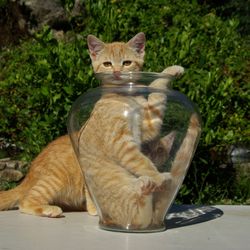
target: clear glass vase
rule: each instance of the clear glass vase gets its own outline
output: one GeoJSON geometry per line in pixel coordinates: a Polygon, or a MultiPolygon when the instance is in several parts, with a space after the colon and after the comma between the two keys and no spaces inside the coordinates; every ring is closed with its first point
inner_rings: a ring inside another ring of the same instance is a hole
{"type": "Polygon", "coordinates": [[[95,75],[101,82],[100,87],[93,89],[79,97],[73,105],[68,118],[68,131],[78,160],[84,175],[88,192],[94,203],[99,217],[99,224],[102,229],[129,232],[149,232],[162,231],[166,229],[165,217],[183,181],[197,146],[200,134],[200,121],[197,109],[185,95],[171,89],[172,76],[161,73],[134,72],[116,74],[102,73],[95,75]]]}

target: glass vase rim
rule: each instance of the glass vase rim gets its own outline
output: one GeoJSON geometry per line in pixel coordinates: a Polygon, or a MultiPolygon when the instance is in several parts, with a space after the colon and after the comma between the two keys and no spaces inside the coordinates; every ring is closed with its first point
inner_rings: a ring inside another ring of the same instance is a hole
{"type": "MultiPolygon", "coordinates": [[[[99,81],[108,80],[112,80],[112,85],[120,85],[124,81],[127,83],[135,84],[139,82],[143,82],[146,85],[152,81],[160,78],[165,79],[171,81],[175,79],[176,77],[172,75],[166,73],[160,72],[156,72],[138,71],[131,71],[127,72],[120,72],[116,74],[117,73],[111,72],[105,72],[95,73],[95,75],[96,79],[101,80],[99,81]]],[[[108,83],[111,84],[111,82],[108,83]]],[[[105,85],[105,81],[104,82],[105,85]]]]}

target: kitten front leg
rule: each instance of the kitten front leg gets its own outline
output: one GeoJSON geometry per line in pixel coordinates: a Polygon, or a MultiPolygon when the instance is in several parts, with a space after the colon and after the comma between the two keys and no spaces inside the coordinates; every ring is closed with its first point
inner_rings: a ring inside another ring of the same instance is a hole
{"type": "MultiPolygon", "coordinates": [[[[169,87],[170,82],[172,78],[163,78],[165,77],[154,80],[149,86],[149,87],[156,90],[152,90],[152,94],[149,94],[148,99],[141,97],[137,97],[137,101],[142,107],[143,112],[142,113],[143,118],[142,121],[142,142],[150,141],[159,135],[163,121],[165,110],[166,110],[167,94],[166,92],[169,87]]],[[[162,73],[175,77],[181,76],[184,72],[184,68],[177,65],[167,67],[162,73]]]]}
{"type": "Polygon", "coordinates": [[[178,65],[175,65],[168,67],[164,70],[163,69],[162,73],[168,74],[175,77],[181,77],[179,76],[183,75],[184,71],[185,71],[183,67],[178,65]]]}
{"type": "Polygon", "coordinates": [[[163,90],[167,90],[167,89],[169,86],[170,81],[172,80],[171,77],[180,77],[184,72],[184,68],[181,66],[177,65],[173,65],[173,66],[168,67],[162,71],[162,73],[170,76],[170,79],[166,78],[159,78],[155,80],[149,85],[150,87],[159,89],[163,90]]]}
{"type": "Polygon", "coordinates": [[[160,188],[166,181],[166,176],[158,171],[156,167],[152,161],[141,152],[139,146],[132,140],[119,144],[116,148],[117,150],[115,154],[117,156],[118,160],[123,167],[130,173],[138,177],[142,176],[146,176],[150,177],[154,181],[157,188],[160,188]]]}

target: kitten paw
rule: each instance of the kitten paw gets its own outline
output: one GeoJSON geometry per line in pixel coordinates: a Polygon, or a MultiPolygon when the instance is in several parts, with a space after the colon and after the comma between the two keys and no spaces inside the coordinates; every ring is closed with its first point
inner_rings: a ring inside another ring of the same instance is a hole
{"type": "Polygon", "coordinates": [[[154,183],[152,179],[152,178],[148,176],[140,176],[137,180],[138,185],[139,189],[139,192],[143,195],[147,195],[153,193],[156,187],[155,181],[154,183]]]}
{"type": "Polygon", "coordinates": [[[49,217],[53,218],[62,217],[62,213],[63,213],[62,209],[60,207],[56,206],[55,206],[46,205],[42,207],[42,210],[41,215],[45,217],[49,217]]]}
{"type": "Polygon", "coordinates": [[[184,68],[182,66],[174,65],[172,66],[171,66],[165,69],[163,72],[164,73],[177,77],[181,76],[181,74],[182,76],[184,72],[184,68]]]}
{"type": "Polygon", "coordinates": [[[155,189],[156,192],[161,192],[167,190],[171,184],[172,180],[172,177],[170,173],[161,173],[160,176],[161,181],[157,183],[159,183],[155,189]]]}
{"type": "Polygon", "coordinates": [[[170,173],[161,173],[157,175],[157,177],[141,176],[137,179],[136,184],[137,184],[136,187],[138,191],[141,195],[148,195],[154,192],[161,192],[167,190],[170,185],[172,181],[172,178],[170,173]]]}
{"type": "Polygon", "coordinates": [[[94,207],[92,207],[88,206],[87,209],[88,214],[92,216],[94,216],[98,215],[97,212],[96,208],[94,207]]]}

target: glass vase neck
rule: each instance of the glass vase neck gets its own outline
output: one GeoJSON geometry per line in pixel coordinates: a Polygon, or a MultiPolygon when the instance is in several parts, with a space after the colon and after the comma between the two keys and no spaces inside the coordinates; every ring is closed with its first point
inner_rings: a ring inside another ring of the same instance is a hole
{"type": "Polygon", "coordinates": [[[170,82],[175,79],[175,77],[171,75],[163,73],[147,72],[106,72],[104,73],[96,73],[95,76],[100,82],[102,87],[117,87],[122,86],[122,87],[126,86],[128,87],[145,86],[149,86],[150,88],[150,84],[154,81],[158,79],[165,79],[165,80],[170,82]]]}

